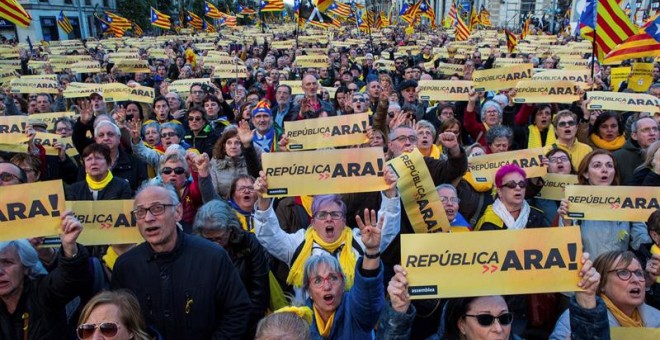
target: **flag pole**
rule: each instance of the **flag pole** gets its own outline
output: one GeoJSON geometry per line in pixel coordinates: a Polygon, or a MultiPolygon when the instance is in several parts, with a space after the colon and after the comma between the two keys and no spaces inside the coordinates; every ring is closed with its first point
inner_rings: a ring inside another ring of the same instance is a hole
{"type": "Polygon", "coordinates": [[[597,19],[597,13],[598,1],[594,0],[594,8],[593,12],[594,18],[594,22],[592,46],[592,57],[591,74],[591,78],[594,82],[595,64],[598,60],[596,44],[597,34],[597,26],[598,28],[597,19]]]}

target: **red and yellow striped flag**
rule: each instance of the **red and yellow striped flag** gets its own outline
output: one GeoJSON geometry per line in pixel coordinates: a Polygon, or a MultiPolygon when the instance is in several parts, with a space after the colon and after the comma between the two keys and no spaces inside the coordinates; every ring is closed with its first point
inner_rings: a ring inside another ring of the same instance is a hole
{"type": "Polygon", "coordinates": [[[615,0],[603,0],[598,2],[596,20],[596,54],[599,61],[603,61],[606,55],[612,51],[617,45],[622,43],[632,36],[636,34],[637,28],[626,15],[615,0]]]}
{"type": "Polygon", "coordinates": [[[0,18],[3,18],[21,27],[26,28],[30,25],[32,18],[28,12],[15,0],[0,0],[0,18]]]}
{"type": "Polygon", "coordinates": [[[467,26],[460,15],[457,15],[456,19],[457,21],[455,35],[456,40],[459,41],[464,41],[468,39],[470,34],[470,32],[467,26]]]}

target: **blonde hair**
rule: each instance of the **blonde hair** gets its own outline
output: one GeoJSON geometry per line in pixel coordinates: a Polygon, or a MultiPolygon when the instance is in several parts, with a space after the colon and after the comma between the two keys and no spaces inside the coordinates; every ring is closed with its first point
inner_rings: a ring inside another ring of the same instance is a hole
{"type": "Polygon", "coordinates": [[[132,340],[153,340],[146,331],[146,324],[143,318],[137,298],[129,291],[120,289],[115,291],[103,291],[94,296],[84,307],[80,315],[79,321],[79,325],[85,323],[95,308],[101,305],[113,305],[117,306],[120,312],[119,318],[121,322],[126,328],[128,332],[133,334],[132,340]]]}
{"type": "Polygon", "coordinates": [[[258,324],[255,339],[258,340],[278,340],[282,339],[301,340],[311,340],[310,325],[298,315],[292,312],[273,313],[261,320],[258,324]]]}

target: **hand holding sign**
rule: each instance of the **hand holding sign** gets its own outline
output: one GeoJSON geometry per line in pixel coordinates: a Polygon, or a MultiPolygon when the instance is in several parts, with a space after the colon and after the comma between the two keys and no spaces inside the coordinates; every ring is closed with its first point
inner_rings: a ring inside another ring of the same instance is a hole
{"type": "Polygon", "coordinates": [[[65,257],[72,257],[76,255],[78,251],[78,248],[76,242],[78,238],[83,229],[81,222],[74,216],[72,211],[68,210],[61,216],[61,232],[60,237],[62,245],[62,249],[65,257]]]}
{"type": "Polygon", "coordinates": [[[646,282],[647,288],[657,281],[660,276],[660,254],[653,254],[651,258],[647,261],[645,270],[647,274],[647,278],[646,282]]]}
{"type": "Polygon", "coordinates": [[[578,303],[582,308],[591,309],[596,307],[596,295],[600,281],[600,275],[593,266],[593,262],[589,258],[589,253],[583,253],[581,260],[583,266],[579,273],[580,281],[577,286],[584,290],[582,291],[577,291],[575,296],[578,303]]]}
{"type": "Polygon", "coordinates": [[[399,265],[395,265],[394,270],[395,274],[390,281],[387,288],[387,291],[390,297],[390,302],[394,310],[400,313],[406,313],[410,305],[410,297],[408,291],[408,281],[406,277],[407,273],[403,267],[399,265]]]}
{"type": "Polygon", "coordinates": [[[258,172],[260,175],[255,181],[253,185],[254,191],[258,194],[258,198],[257,202],[259,210],[263,210],[264,211],[268,209],[270,205],[270,198],[263,197],[267,194],[268,186],[266,173],[263,171],[258,172]]]}

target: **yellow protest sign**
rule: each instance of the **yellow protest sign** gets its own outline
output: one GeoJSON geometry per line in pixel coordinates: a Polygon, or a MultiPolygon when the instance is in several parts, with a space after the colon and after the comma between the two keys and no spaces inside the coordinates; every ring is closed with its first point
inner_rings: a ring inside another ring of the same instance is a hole
{"type": "Polygon", "coordinates": [[[659,104],[660,106],[660,100],[654,96],[648,94],[628,93],[611,92],[601,91],[591,91],[587,93],[587,99],[592,99],[588,106],[588,110],[596,110],[600,109],[620,111],[645,112],[655,113],[660,111],[659,104]]]}
{"type": "Polygon", "coordinates": [[[28,122],[28,116],[0,116],[0,150],[10,152],[25,152],[27,149],[27,145],[25,144],[28,140],[25,130],[28,122]]]}
{"type": "MultiPolygon", "coordinates": [[[[6,68],[0,68],[0,84],[9,84],[10,81],[19,77],[19,75],[15,70],[6,68]]],[[[2,66],[1,64],[0,67],[2,66]]]]}
{"type": "Polygon", "coordinates": [[[565,197],[569,202],[569,210],[568,217],[577,219],[607,221],[615,220],[622,221],[645,222],[653,211],[660,209],[660,188],[654,187],[603,186],[592,186],[570,185],[565,188],[565,197]]]}
{"type": "Polygon", "coordinates": [[[468,167],[477,182],[492,182],[498,169],[504,165],[515,164],[521,167],[526,173],[528,178],[545,176],[547,172],[547,168],[542,165],[542,158],[544,154],[543,148],[536,148],[532,149],[527,149],[470,157],[468,160],[468,167]]]}
{"type": "Polygon", "coordinates": [[[62,181],[58,180],[15,185],[3,187],[0,197],[0,241],[5,241],[58,234],[60,229],[60,215],[65,207],[62,181]]]}
{"type": "Polygon", "coordinates": [[[328,66],[327,60],[327,56],[323,55],[310,55],[306,56],[297,56],[295,60],[296,66],[306,68],[315,68],[319,67],[323,68],[328,66]]]}
{"type": "Polygon", "coordinates": [[[123,59],[121,59],[116,62],[115,66],[119,72],[130,73],[150,73],[151,71],[147,60],[123,59]]]}
{"type": "Polygon", "coordinates": [[[490,231],[463,233],[401,234],[401,261],[408,275],[409,286],[408,291],[412,299],[444,298],[474,296],[520,294],[572,291],[578,290],[580,262],[582,243],[579,228],[539,228],[505,231],[490,231]]]}
{"type": "Polygon", "coordinates": [[[55,156],[59,154],[57,149],[52,146],[58,142],[63,144],[67,153],[73,156],[79,154],[73,144],[71,137],[61,137],[60,135],[56,134],[40,132],[36,132],[34,140],[36,144],[43,146],[45,150],[47,155],[51,155],[55,156]]]}
{"type": "Polygon", "coordinates": [[[153,87],[149,87],[138,85],[134,85],[136,86],[129,87],[129,91],[128,100],[130,100],[142,103],[152,104],[155,97],[155,90],[153,87]]]}
{"type": "MultiPolygon", "coordinates": [[[[144,242],[137,227],[137,220],[131,211],[133,208],[133,200],[110,200],[108,201],[66,201],[67,208],[73,211],[75,215],[83,224],[84,228],[77,241],[86,246],[116,244],[130,244],[144,242]]],[[[58,237],[44,239],[44,246],[51,246],[60,244],[58,237]]]]}
{"type": "Polygon", "coordinates": [[[639,340],[656,340],[660,338],[660,328],[640,327],[610,327],[610,340],[628,340],[632,339],[639,340]]]}
{"type": "Polygon", "coordinates": [[[514,103],[570,103],[579,100],[578,87],[574,82],[561,80],[549,81],[527,80],[520,80],[516,86],[516,95],[513,99],[514,103]]]}
{"type": "Polygon", "coordinates": [[[77,113],[73,112],[53,112],[49,113],[34,113],[29,116],[30,119],[36,119],[48,123],[48,130],[54,130],[54,124],[56,120],[63,117],[67,117],[71,119],[75,119],[77,113]]]}
{"type": "Polygon", "coordinates": [[[653,82],[653,73],[654,63],[633,63],[629,82],[627,87],[637,92],[646,92],[649,88],[653,82]]]}
{"type": "Polygon", "coordinates": [[[403,154],[398,157],[393,159],[388,162],[399,178],[397,184],[405,210],[413,228],[416,233],[430,233],[438,231],[448,232],[451,228],[443,206],[421,152],[416,147],[411,153],[403,154]]]}
{"type": "Polygon", "coordinates": [[[611,75],[610,73],[612,90],[614,92],[618,92],[620,86],[623,81],[627,81],[630,74],[632,68],[629,66],[625,67],[619,67],[611,68],[611,75]]]}
{"type": "Polygon", "coordinates": [[[185,79],[177,80],[171,83],[168,88],[170,91],[175,92],[180,94],[185,92],[186,94],[190,92],[190,86],[195,83],[206,84],[210,84],[210,78],[197,78],[195,79],[185,79]]]}
{"type": "Polygon", "coordinates": [[[459,64],[452,64],[448,63],[440,62],[436,68],[437,71],[446,76],[457,74],[460,76],[464,76],[464,66],[459,64]]]}
{"type": "Polygon", "coordinates": [[[524,64],[519,65],[509,66],[492,69],[474,71],[473,75],[473,79],[475,90],[480,91],[488,91],[504,89],[515,87],[518,81],[532,78],[532,74],[533,64],[524,64]]]}
{"type": "Polygon", "coordinates": [[[103,87],[99,84],[75,83],[70,83],[64,91],[63,94],[65,98],[79,98],[88,97],[92,94],[95,93],[103,95],[103,87]]]}
{"type": "Polygon", "coordinates": [[[69,66],[72,72],[79,73],[98,73],[102,72],[101,66],[99,62],[97,61],[79,61],[69,66]]]}
{"type": "Polygon", "coordinates": [[[288,80],[284,81],[279,81],[279,85],[286,85],[290,87],[292,91],[291,92],[292,95],[295,95],[304,94],[304,91],[302,87],[302,81],[300,80],[288,80]]]}
{"type": "Polygon", "coordinates": [[[57,80],[53,80],[44,78],[28,78],[22,77],[20,78],[11,80],[10,84],[12,93],[45,93],[56,94],[60,91],[58,89],[59,85],[57,80]]]}
{"type": "Polygon", "coordinates": [[[101,84],[103,93],[104,102],[116,102],[125,101],[129,99],[130,93],[130,88],[122,83],[109,83],[105,84],[101,84]]]}
{"type": "Polygon", "coordinates": [[[551,200],[562,200],[565,196],[564,192],[567,185],[573,185],[578,184],[578,180],[577,175],[565,174],[547,173],[543,178],[544,183],[543,187],[536,197],[551,200]]]}
{"type": "Polygon", "coordinates": [[[366,139],[366,133],[369,126],[369,116],[366,112],[359,114],[355,114],[295,121],[284,121],[284,127],[285,135],[289,140],[288,146],[290,150],[305,150],[354,145],[358,145],[364,143],[366,139]]]}
{"type": "Polygon", "coordinates": [[[468,93],[473,87],[473,82],[464,80],[455,81],[445,80],[419,80],[418,85],[419,95],[422,100],[460,101],[468,101],[469,99],[468,93]]]}
{"type": "Polygon", "coordinates": [[[587,83],[589,79],[590,75],[590,70],[585,69],[583,70],[549,70],[541,69],[541,72],[535,73],[532,77],[533,80],[544,81],[555,81],[559,80],[570,81],[574,82],[583,89],[587,89],[587,83]]]}
{"type": "Polygon", "coordinates": [[[520,64],[524,64],[526,62],[521,58],[496,58],[495,61],[495,67],[502,67],[507,66],[520,64]]]}
{"type": "Polygon", "coordinates": [[[227,79],[242,78],[248,78],[249,76],[247,68],[245,65],[220,64],[219,64],[213,66],[213,78],[227,79]]]}
{"type": "Polygon", "coordinates": [[[388,189],[383,177],[384,156],[383,149],[378,147],[365,148],[288,152],[266,153],[262,154],[263,169],[268,177],[268,196],[293,196],[378,191],[388,189]],[[360,185],[356,185],[359,181],[360,185]]]}
{"type": "Polygon", "coordinates": [[[272,41],[270,46],[274,49],[290,49],[296,46],[296,41],[294,40],[286,40],[282,41],[272,41]]]}

